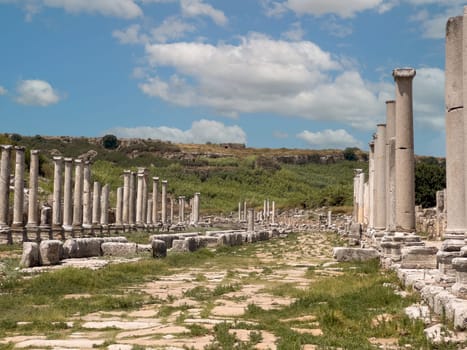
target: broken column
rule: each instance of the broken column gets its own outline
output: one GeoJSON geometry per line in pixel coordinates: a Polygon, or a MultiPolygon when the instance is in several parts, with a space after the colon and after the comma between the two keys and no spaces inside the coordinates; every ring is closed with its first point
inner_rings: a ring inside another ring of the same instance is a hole
{"type": "Polygon", "coordinates": [[[109,184],[107,184],[102,187],[101,194],[101,205],[100,203],[101,211],[100,224],[103,230],[107,230],[109,225],[108,210],[109,212],[109,197],[110,189],[109,184]]]}
{"type": "Polygon", "coordinates": [[[147,199],[147,204],[146,221],[146,225],[147,223],[148,227],[151,227],[153,223],[152,221],[152,217],[153,207],[152,199],[147,199]]]}
{"type": "Polygon", "coordinates": [[[117,189],[116,204],[115,226],[116,231],[117,230],[121,229],[123,222],[123,214],[125,205],[124,198],[124,187],[118,187],[117,189]]]}
{"type": "Polygon", "coordinates": [[[101,186],[99,182],[95,181],[93,184],[93,189],[92,220],[92,224],[93,230],[97,230],[100,228],[101,206],[101,186]]]}
{"type": "Polygon", "coordinates": [[[153,182],[152,189],[152,207],[151,212],[152,218],[152,222],[155,227],[158,223],[158,210],[159,192],[158,194],[159,188],[159,178],[157,177],[152,177],[153,182]]]}
{"type": "Polygon", "coordinates": [[[73,214],[72,199],[72,170],[73,158],[64,158],[65,169],[64,174],[64,184],[63,217],[63,229],[66,231],[71,231],[72,227],[72,218],[73,214]]]}
{"type": "Polygon", "coordinates": [[[247,225],[247,231],[250,232],[254,232],[254,209],[250,209],[248,210],[247,225]]]}
{"type": "Polygon", "coordinates": [[[200,212],[200,194],[201,193],[197,192],[194,194],[193,209],[193,222],[196,226],[199,222],[200,212]]]}
{"type": "Polygon", "coordinates": [[[162,224],[166,224],[167,220],[167,184],[168,184],[167,180],[163,180],[162,183],[161,202],[161,220],[162,224]]]}
{"type": "Polygon", "coordinates": [[[26,227],[28,232],[38,232],[39,221],[38,198],[38,187],[39,165],[39,150],[31,150],[30,164],[29,187],[28,213],[28,221],[26,227]]]}
{"type": "Polygon", "coordinates": [[[54,184],[53,191],[52,214],[52,229],[56,231],[61,231],[62,225],[62,210],[61,201],[63,190],[62,180],[63,166],[63,157],[53,157],[54,165],[54,184]]]}
{"type": "MultiPolygon", "coordinates": [[[[11,167],[10,164],[11,151],[12,147],[11,145],[1,145],[0,177],[0,231],[9,234],[10,230],[8,223],[9,215],[9,202],[10,180],[11,167]]],[[[11,240],[8,236],[7,241],[11,240]]]]}
{"type": "Polygon", "coordinates": [[[271,219],[271,223],[274,224],[275,224],[275,201],[272,201],[271,219]]]}
{"type": "Polygon", "coordinates": [[[185,197],[183,196],[179,196],[179,223],[184,223],[185,220],[184,215],[185,197]]]}
{"type": "Polygon", "coordinates": [[[415,232],[415,180],[414,157],[413,120],[412,91],[412,82],[416,73],[415,69],[409,68],[401,68],[393,70],[393,75],[396,85],[396,99],[395,114],[396,118],[395,127],[395,153],[396,167],[395,169],[396,189],[395,195],[396,199],[396,231],[401,232],[411,233],[415,232]]]}
{"type": "Polygon", "coordinates": [[[23,231],[24,225],[24,220],[23,216],[24,210],[24,181],[25,159],[25,148],[16,146],[15,149],[15,166],[14,189],[14,196],[13,219],[12,228],[18,230],[23,231]]]}
{"type": "Polygon", "coordinates": [[[374,175],[374,196],[375,206],[374,229],[381,232],[386,229],[386,156],[386,124],[378,124],[375,142],[374,152],[374,164],[375,168],[374,175]]]}

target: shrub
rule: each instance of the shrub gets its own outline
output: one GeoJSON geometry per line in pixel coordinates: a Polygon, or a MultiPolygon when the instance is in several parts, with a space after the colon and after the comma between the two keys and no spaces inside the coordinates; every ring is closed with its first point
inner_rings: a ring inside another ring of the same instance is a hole
{"type": "Polygon", "coordinates": [[[109,149],[115,149],[117,148],[119,144],[118,140],[116,136],[111,134],[106,134],[108,135],[103,136],[102,140],[102,144],[104,148],[109,149]]]}

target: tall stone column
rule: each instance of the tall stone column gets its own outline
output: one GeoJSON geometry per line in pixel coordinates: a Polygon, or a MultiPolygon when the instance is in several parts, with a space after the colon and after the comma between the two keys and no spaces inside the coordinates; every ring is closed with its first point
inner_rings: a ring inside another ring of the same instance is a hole
{"type": "Polygon", "coordinates": [[[101,208],[101,212],[100,223],[103,228],[107,228],[109,224],[108,212],[109,210],[109,197],[110,189],[109,184],[107,184],[102,187],[101,194],[101,205],[100,203],[101,208]]]}
{"type": "Polygon", "coordinates": [[[387,210],[386,219],[386,231],[394,233],[396,229],[395,225],[396,211],[395,184],[395,135],[396,132],[395,127],[395,100],[386,101],[386,212],[387,210]]]}
{"type": "Polygon", "coordinates": [[[144,224],[143,210],[144,210],[143,206],[144,196],[143,194],[144,190],[144,170],[140,169],[137,174],[137,183],[136,216],[136,223],[139,227],[140,226],[144,224]]]}
{"type": "Polygon", "coordinates": [[[24,221],[23,217],[24,207],[24,182],[25,160],[25,148],[16,146],[15,149],[15,166],[14,189],[14,204],[13,219],[12,228],[21,229],[24,227],[24,221]]]}
{"type": "Polygon", "coordinates": [[[93,195],[92,216],[92,223],[93,227],[97,227],[100,225],[101,209],[101,185],[99,182],[95,181],[93,184],[93,195]]]}
{"type": "Polygon", "coordinates": [[[267,206],[266,202],[266,198],[263,202],[263,206],[262,219],[265,220],[266,220],[267,212],[266,206],[267,206]]]}
{"type": "Polygon", "coordinates": [[[146,219],[146,223],[147,225],[151,225],[153,224],[152,219],[152,210],[153,205],[152,203],[152,199],[147,199],[147,206],[146,219]]]}
{"type": "Polygon", "coordinates": [[[52,215],[52,227],[56,230],[61,228],[62,224],[62,209],[61,202],[63,190],[62,178],[63,168],[63,157],[53,157],[54,165],[54,183],[53,192],[52,215]]]}
{"type": "Polygon", "coordinates": [[[248,210],[247,227],[247,231],[250,232],[254,232],[254,209],[250,209],[248,210]]]}
{"type": "Polygon", "coordinates": [[[152,200],[153,204],[152,211],[152,220],[155,225],[158,221],[158,204],[159,198],[158,194],[159,190],[159,177],[153,177],[153,185],[152,200]]]}
{"type": "Polygon", "coordinates": [[[197,191],[194,195],[194,212],[193,221],[195,225],[199,223],[200,213],[200,193],[198,192],[197,191]]]}
{"type": "Polygon", "coordinates": [[[85,160],[83,168],[83,219],[82,223],[84,228],[89,229],[92,227],[92,209],[91,205],[92,201],[91,184],[91,174],[90,163],[85,160]]]}
{"type": "Polygon", "coordinates": [[[129,203],[129,222],[130,226],[134,225],[136,221],[136,195],[137,189],[136,191],[137,179],[137,175],[135,172],[131,172],[130,181],[130,185],[129,198],[130,196],[129,203]]]}
{"type": "Polygon", "coordinates": [[[241,202],[238,202],[238,221],[240,222],[242,219],[242,207],[241,202]]]}
{"type": "Polygon", "coordinates": [[[363,223],[365,228],[368,228],[369,220],[369,203],[370,205],[369,198],[369,183],[367,180],[364,185],[364,208],[363,223]]]}
{"type": "Polygon", "coordinates": [[[161,204],[161,218],[162,224],[165,224],[167,221],[167,184],[168,184],[167,180],[162,180],[162,185],[161,204]]]}
{"type": "Polygon", "coordinates": [[[169,198],[170,204],[170,219],[169,223],[172,224],[174,221],[174,201],[173,197],[171,197],[169,198]]]}
{"type": "Polygon", "coordinates": [[[10,162],[12,145],[0,145],[1,152],[0,171],[0,231],[8,231],[9,229],[8,221],[9,207],[10,176],[11,172],[11,167],[10,162]]]}
{"type": "Polygon", "coordinates": [[[123,209],[125,205],[124,202],[124,187],[118,187],[117,190],[116,209],[115,225],[117,226],[121,226],[122,225],[123,209]]]}
{"type": "Polygon", "coordinates": [[[83,209],[82,207],[83,203],[83,163],[81,159],[75,159],[75,176],[73,200],[73,228],[78,229],[82,227],[83,209]]]}
{"type": "Polygon", "coordinates": [[[147,219],[148,205],[148,170],[144,169],[143,185],[143,189],[142,198],[143,196],[142,203],[142,209],[143,223],[148,223],[147,219]]]}
{"type": "Polygon", "coordinates": [[[414,157],[413,120],[412,91],[412,82],[416,73],[415,69],[409,68],[403,68],[393,70],[393,75],[396,85],[396,105],[395,109],[396,123],[395,132],[396,148],[395,153],[396,166],[395,170],[396,188],[396,231],[403,232],[415,232],[415,180],[414,157]]]}
{"type": "Polygon", "coordinates": [[[267,199],[266,204],[266,219],[269,220],[270,214],[270,201],[271,200],[267,199]]]}
{"type": "Polygon", "coordinates": [[[353,190],[353,221],[357,223],[359,222],[359,205],[360,205],[359,201],[360,195],[359,196],[360,186],[359,184],[360,180],[360,175],[362,171],[362,169],[354,169],[353,190]]]}
{"type": "Polygon", "coordinates": [[[246,221],[247,219],[247,203],[245,200],[243,203],[243,220],[246,221]]]}
{"type": "Polygon", "coordinates": [[[359,187],[358,194],[359,195],[358,202],[359,203],[358,210],[358,222],[362,225],[364,221],[364,190],[365,178],[365,174],[362,170],[359,175],[359,179],[358,183],[359,187]]]}
{"type": "Polygon", "coordinates": [[[374,189],[375,180],[374,175],[375,170],[374,159],[374,147],[375,143],[373,139],[369,144],[369,176],[368,180],[369,190],[368,200],[369,198],[368,229],[373,231],[374,227],[375,206],[374,189]]]}
{"type": "Polygon", "coordinates": [[[131,171],[129,170],[124,170],[123,175],[123,202],[122,223],[128,226],[129,222],[129,217],[130,209],[129,211],[130,203],[130,183],[131,171]]]}
{"type": "Polygon", "coordinates": [[[63,228],[67,231],[71,230],[72,226],[73,209],[72,204],[72,174],[73,158],[64,158],[65,169],[64,174],[64,197],[63,204],[63,228]]]}
{"type": "Polygon", "coordinates": [[[377,132],[375,142],[375,174],[374,172],[375,180],[375,217],[374,228],[378,231],[384,231],[386,228],[386,156],[386,124],[377,124],[377,132]]]}
{"type": "Polygon", "coordinates": [[[29,187],[28,215],[27,229],[34,229],[39,226],[38,195],[38,187],[39,165],[39,150],[31,150],[30,166],[29,187]]]}
{"type": "Polygon", "coordinates": [[[271,223],[274,224],[275,224],[275,201],[272,201],[271,219],[271,223]]]}

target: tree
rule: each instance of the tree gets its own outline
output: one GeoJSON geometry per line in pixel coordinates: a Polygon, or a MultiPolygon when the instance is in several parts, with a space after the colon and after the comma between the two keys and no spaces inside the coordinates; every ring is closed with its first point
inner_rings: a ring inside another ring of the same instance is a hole
{"type": "Polygon", "coordinates": [[[102,137],[102,144],[104,148],[109,149],[115,149],[118,147],[119,143],[119,142],[116,136],[111,134],[108,134],[102,137]]]}
{"type": "Polygon", "coordinates": [[[348,147],[344,149],[343,153],[344,159],[350,161],[354,161],[358,160],[358,158],[356,152],[360,150],[359,149],[355,147],[348,147]]]}
{"type": "Polygon", "coordinates": [[[423,159],[417,162],[415,166],[415,201],[417,205],[420,205],[425,208],[434,207],[436,204],[436,192],[445,188],[446,186],[446,172],[445,163],[439,162],[436,158],[430,157],[429,158],[423,159]]]}

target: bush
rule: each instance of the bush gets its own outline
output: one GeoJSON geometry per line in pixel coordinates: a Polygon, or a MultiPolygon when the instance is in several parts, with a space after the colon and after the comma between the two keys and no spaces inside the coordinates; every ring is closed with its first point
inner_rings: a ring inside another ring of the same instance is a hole
{"type": "Polygon", "coordinates": [[[104,148],[109,149],[115,149],[117,148],[119,144],[118,140],[116,136],[111,134],[106,134],[108,135],[103,136],[102,140],[102,144],[104,148]]]}
{"type": "Polygon", "coordinates": [[[436,204],[436,192],[445,188],[446,186],[446,171],[445,164],[438,162],[437,158],[429,157],[418,161],[415,166],[415,201],[417,205],[420,205],[425,208],[434,207],[436,204]]]}
{"type": "Polygon", "coordinates": [[[358,158],[356,152],[360,150],[359,149],[355,147],[346,147],[348,148],[344,149],[343,154],[345,160],[354,161],[358,160],[358,158]]]}

